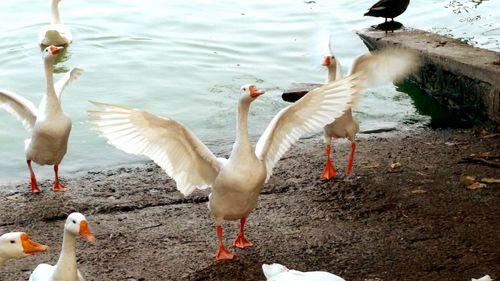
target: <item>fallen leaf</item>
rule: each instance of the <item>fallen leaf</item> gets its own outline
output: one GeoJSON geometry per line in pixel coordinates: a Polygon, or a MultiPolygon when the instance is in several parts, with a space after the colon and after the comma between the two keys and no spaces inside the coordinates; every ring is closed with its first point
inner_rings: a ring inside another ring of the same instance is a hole
{"type": "Polygon", "coordinates": [[[427,190],[421,189],[414,189],[416,190],[412,190],[411,193],[416,194],[424,194],[428,192],[427,190]]]}
{"type": "Polygon", "coordinates": [[[470,190],[482,189],[487,187],[487,185],[483,183],[478,182],[474,182],[473,184],[467,186],[466,188],[470,190]]]}
{"type": "Polygon", "coordinates": [[[472,176],[469,176],[463,175],[460,177],[460,181],[463,185],[468,186],[469,186],[476,182],[476,178],[472,176]]]}
{"type": "Polygon", "coordinates": [[[390,164],[390,168],[393,170],[395,170],[400,169],[402,165],[398,162],[390,164]]]}
{"type": "Polygon", "coordinates": [[[488,134],[481,137],[484,139],[495,138],[500,137],[500,134],[488,134]]]}
{"type": "Polygon", "coordinates": [[[481,178],[480,182],[487,183],[500,183],[500,179],[496,178],[481,178]]]}

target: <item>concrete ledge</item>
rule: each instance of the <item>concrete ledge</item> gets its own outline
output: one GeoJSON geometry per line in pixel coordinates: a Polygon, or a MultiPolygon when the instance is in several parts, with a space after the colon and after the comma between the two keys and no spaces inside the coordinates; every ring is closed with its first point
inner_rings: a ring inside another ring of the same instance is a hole
{"type": "Polygon", "coordinates": [[[500,53],[470,46],[460,41],[428,32],[411,29],[398,30],[393,33],[384,34],[385,32],[372,29],[365,29],[357,33],[370,50],[381,49],[387,47],[404,47],[418,52],[422,59],[422,69],[409,79],[434,98],[442,105],[458,116],[464,121],[477,126],[485,126],[499,131],[500,125],[500,53]]]}
{"type": "Polygon", "coordinates": [[[325,84],[311,83],[292,83],[289,87],[289,88],[284,91],[282,95],[282,99],[285,101],[290,102],[295,102],[310,91],[314,89],[323,85],[325,84]]]}

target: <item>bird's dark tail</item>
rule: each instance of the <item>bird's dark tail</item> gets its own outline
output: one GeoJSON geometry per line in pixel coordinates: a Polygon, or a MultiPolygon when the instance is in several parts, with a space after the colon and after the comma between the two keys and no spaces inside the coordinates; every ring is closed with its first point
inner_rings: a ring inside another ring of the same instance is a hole
{"type": "Polygon", "coordinates": [[[374,13],[370,10],[363,15],[365,16],[375,16],[377,15],[373,14],[374,13]]]}

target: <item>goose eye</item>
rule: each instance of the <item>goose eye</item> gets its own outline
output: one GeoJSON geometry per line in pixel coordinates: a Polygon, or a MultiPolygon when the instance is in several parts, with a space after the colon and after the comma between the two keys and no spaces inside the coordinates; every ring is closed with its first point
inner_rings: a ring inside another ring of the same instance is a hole
{"type": "Polygon", "coordinates": [[[76,221],[74,220],[72,220],[73,224],[76,224],[76,221]]]}
{"type": "Polygon", "coordinates": [[[243,88],[243,91],[246,91],[246,88],[243,88]]]}
{"type": "Polygon", "coordinates": [[[15,244],[15,241],[13,240],[10,241],[11,244],[15,244]]]}

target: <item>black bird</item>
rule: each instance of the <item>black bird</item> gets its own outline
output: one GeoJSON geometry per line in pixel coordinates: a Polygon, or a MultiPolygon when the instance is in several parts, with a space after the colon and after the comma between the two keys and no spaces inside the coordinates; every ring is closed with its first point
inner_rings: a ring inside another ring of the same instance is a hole
{"type": "Polygon", "coordinates": [[[386,23],[388,18],[391,18],[391,22],[396,17],[402,14],[406,9],[409,4],[410,0],[380,0],[370,8],[368,12],[363,15],[365,16],[384,17],[386,23]]]}

